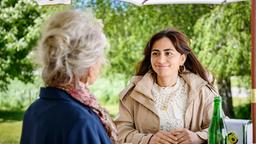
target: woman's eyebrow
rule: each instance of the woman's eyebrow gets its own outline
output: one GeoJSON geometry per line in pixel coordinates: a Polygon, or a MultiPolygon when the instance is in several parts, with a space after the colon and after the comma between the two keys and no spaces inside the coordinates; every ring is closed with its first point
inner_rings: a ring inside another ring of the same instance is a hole
{"type": "MultiPolygon", "coordinates": [[[[162,51],[175,51],[173,49],[169,48],[165,49],[162,51]]],[[[156,49],[152,49],[152,51],[156,51],[159,52],[161,50],[156,49]]]]}
{"type": "Polygon", "coordinates": [[[164,51],[175,51],[173,49],[167,48],[169,49],[164,49],[164,51]]]}

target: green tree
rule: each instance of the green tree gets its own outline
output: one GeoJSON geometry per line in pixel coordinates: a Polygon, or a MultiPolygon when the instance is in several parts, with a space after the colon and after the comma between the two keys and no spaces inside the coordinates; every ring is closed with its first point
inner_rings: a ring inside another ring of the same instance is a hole
{"type": "Polygon", "coordinates": [[[36,46],[38,38],[40,37],[40,31],[45,19],[53,13],[67,9],[71,9],[71,6],[60,5],[48,6],[40,6],[33,0],[1,0],[0,5],[0,91],[6,91],[11,80],[16,79],[26,83],[33,82],[35,76],[34,72],[35,68],[33,63],[31,59],[29,58],[29,54],[34,47],[36,46]]]}
{"type": "Polygon", "coordinates": [[[39,36],[39,25],[41,24],[42,20],[41,14],[43,13],[41,8],[36,5],[36,3],[30,0],[1,0],[0,5],[0,66],[0,90],[6,90],[8,85],[12,79],[16,78],[24,82],[31,82],[33,79],[33,67],[31,61],[27,57],[30,51],[35,44],[39,36]]]}
{"type": "Polygon", "coordinates": [[[192,44],[198,54],[200,59],[216,77],[219,89],[220,94],[223,98],[223,107],[225,112],[228,116],[233,117],[234,115],[232,103],[231,88],[230,76],[250,76],[250,2],[241,2],[243,3],[238,3],[222,5],[217,6],[212,12],[205,15],[198,20],[194,28],[194,32],[195,36],[193,38],[192,44]]]}

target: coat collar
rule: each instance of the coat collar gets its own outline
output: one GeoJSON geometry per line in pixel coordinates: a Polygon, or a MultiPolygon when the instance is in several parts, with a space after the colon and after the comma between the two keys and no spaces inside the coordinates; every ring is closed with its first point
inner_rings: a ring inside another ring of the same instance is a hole
{"type": "MultiPolygon", "coordinates": [[[[153,96],[151,92],[153,86],[154,80],[153,76],[151,72],[146,73],[142,78],[141,76],[141,78],[135,85],[134,91],[136,91],[142,94],[146,97],[152,100],[153,100],[153,96]]],[[[138,79],[140,78],[139,76],[138,79]]]]}
{"type": "MultiPolygon", "coordinates": [[[[140,103],[146,107],[158,116],[157,111],[154,106],[154,102],[152,93],[151,92],[153,85],[154,81],[154,77],[151,71],[142,76],[136,76],[132,78],[131,82],[134,87],[132,94],[131,92],[131,97],[135,100],[140,103]]],[[[190,72],[191,71],[187,71],[180,75],[181,79],[182,77],[188,85],[188,107],[191,107],[193,104],[194,99],[196,99],[200,90],[202,86],[207,85],[207,82],[204,80],[199,76],[190,72]]],[[[188,121],[190,120],[185,120],[188,121]]]]}
{"type": "MultiPolygon", "coordinates": [[[[152,72],[148,72],[143,76],[136,76],[132,78],[131,82],[135,85],[134,90],[135,91],[142,94],[146,97],[152,100],[153,100],[153,96],[151,92],[153,86],[154,80],[155,82],[152,72]]],[[[199,76],[189,71],[186,71],[180,75],[181,79],[182,77],[188,85],[189,89],[189,101],[190,101],[196,98],[196,95],[194,94],[198,93],[202,86],[204,86],[208,84],[207,81],[204,80],[199,76]]]]}
{"type": "Polygon", "coordinates": [[[186,71],[180,75],[185,81],[187,84],[189,89],[188,90],[189,93],[188,94],[189,98],[188,96],[188,103],[190,103],[197,97],[199,92],[200,92],[200,89],[204,86],[208,85],[208,82],[204,80],[199,76],[189,71],[186,71]]]}
{"type": "Polygon", "coordinates": [[[65,100],[69,100],[73,99],[69,96],[69,94],[63,90],[57,88],[51,87],[41,87],[40,92],[40,93],[39,97],[43,99],[60,99],[65,100]]]}

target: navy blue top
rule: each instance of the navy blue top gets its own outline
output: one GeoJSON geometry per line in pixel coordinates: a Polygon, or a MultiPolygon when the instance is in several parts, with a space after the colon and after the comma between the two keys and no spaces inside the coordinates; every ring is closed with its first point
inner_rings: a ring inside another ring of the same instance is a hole
{"type": "Polygon", "coordinates": [[[28,109],[25,113],[23,121],[23,125],[21,139],[21,144],[112,144],[98,116],[88,107],[84,105],[72,98],[69,94],[64,91],[60,89],[48,87],[46,88],[41,88],[40,93],[40,98],[33,103],[28,109]]]}

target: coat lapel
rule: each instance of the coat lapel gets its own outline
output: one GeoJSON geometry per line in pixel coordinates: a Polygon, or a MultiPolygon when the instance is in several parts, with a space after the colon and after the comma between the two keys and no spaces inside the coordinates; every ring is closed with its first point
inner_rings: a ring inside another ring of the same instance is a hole
{"type": "Polygon", "coordinates": [[[190,72],[186,72],[180,75],[185,81],[188,85],[188,106],[185,113],[185,128],[189,129],[192,126],[190,126],[193,116],[193,112],[195,108],[195,106],[194,104],[196,99],[199,95],[199,90],[200,92],[201,87],[207,84],[207,82],[202,79],[202,78],[197,75],[190,72]]]}
{"type": "Polygon", "coordinates": [[[154,113],[156,115],[158,115],[156,110],[155,107],[155,106],[152,93],[151,92],[153,85],[154,81],[151,72],[147,72],[142,78],[136,85],[134,89],[133,93],[131,93],[131,97],[138,102],[154,113]]]}
{"type": "Polygon", "coordinates": [[[156,116],[158,115],[156,109],[154,105],[155,105],[154,102],[153,100],[152,102],[152,100],[148,98],[143,95],[139,94],[131,94],[131,97],[136,101],[147,108],[148,109],[153,112],[156,116]]]}

